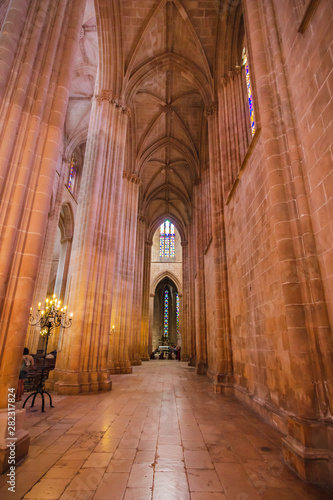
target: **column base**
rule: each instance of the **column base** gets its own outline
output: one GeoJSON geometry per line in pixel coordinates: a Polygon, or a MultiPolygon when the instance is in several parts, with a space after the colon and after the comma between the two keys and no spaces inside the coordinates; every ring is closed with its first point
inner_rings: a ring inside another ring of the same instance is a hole
{"type": "Polygon", "coordinates": [[[184,357],[186,356],[182,357],[181,355],[181,360],[184,361],[188,361],[188,366],[190,366],[195,367],[196,365],[196,357],[184,357]]]}
{"type": "Polygon", "coordinates": [[[196,370],[196,374],[201,375],[206,375],[207,373],[207,364],[204,362],[199,362],[197,365],[196,370]]]}
{"type": "Polygon", "coordinates": [[[131,360],[131,362],[130,362],[132,366],[138,366],[142,364],[141,361],[140,355],[139,354],[135,354],[131,360]]]}
{"type": "Polygon", "coordinates": [[[224,374],[215,372],[211,370],[207,370],[207,376],[212,380],[213,384],[213,389],[216,394],[230,395],[234,394],[233,381],[233,375],[228,373],[224,374]]]}
{"type": "MultiPolygon", "coordinates": [[[[13,468],[17,463],[28,455],[30,440],[29,434],[23,427],[26,411],[25,409],[19,409],[15,410],[15,434],[11,440],[8,434],[8,410],[6,408],[0,410],[0,475],[8,471],[13,471],[13,468]]],[[[10,476],[8,476],[8,481],[10,481],[10,476]]],[[[10,483],[8,483],[8,487],[10,487],[10,483]]]]}
{"type": "Polygon", "coordinates": [[[141,360],[134,359],[136,360],[131,360],[131,366],[140,366],[142,364],[141,360]]]}
{"type": "Polygon", "coordinates": [[[131,362],[129,361],[125,361],[121,362],[113,363],[112,364],[109,369],[110,374],[131,374],[133,370],[132,369],[131,362]]]}
{"type": "Polygon", "coordinates": [[[288,436],[282,439],[284,460],[289,467],[300,477],[306,481],[318,484],[322,486],[331,486],[333,489],[333,426],[331,422],[320,422],[300,420],[295,418],[288,418],[288,436]]]}
{"type": "Polygon", "coordinates": [[[283,434],[282,438],[283,455],[285,463],[302,479],[308,482],[314,483],[326,488],[333,488],[333,425],[332,421],[303,419],[288,416],[285,412],[276,408],[264,401],[248,393],[245,388],[238,386],[233,383],[227,385],[227,390],[224,382],[220,382],[220,376],[210,372],[209,374],[213,381],[215,392],[228,395],[232,394],[239,400],[248,406],[262,418],[283,434]]]}
{"type": "Polygon", "coordinates": [[[86,372],[82,373],[78,372],[69,372],[57,370],[53,370],[49,375],[49,379],[45,383],[46,390],[51,390],[60,395],[75,395],[84,393],[88,393],[104,391],[110,391],[112,388],[112,383],[109,377],[109,371],[95,372],[86,372]]]}
{"type": "Polygon", "coordinates": [[[141,361],[150,361],[150,357],[148,353],[145,353],[141,355],[141,361]]]}

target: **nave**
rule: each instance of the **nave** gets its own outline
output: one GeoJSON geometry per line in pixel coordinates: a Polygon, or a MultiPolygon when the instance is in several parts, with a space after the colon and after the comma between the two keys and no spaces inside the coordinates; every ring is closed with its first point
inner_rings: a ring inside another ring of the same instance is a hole
{"type": "Polygon", "coordinates": [[[263,421],[235,398],[213,394],[209,378],[196,376],[195,369],[183,362],[154,360],[133,368],[133,374],[112,376],[113,391],[75,396],[54,396],[54,409],[47,405],[45,414],[40,413],[40,401],[33,410],[27,409],[26,426],[29,430],[31,441],[28,457],[17,467],[16,494],[7,491],[5,474],[0,479],[0,499],[5,500],[31,499],[130,500],[327,500],[332,497],[317,486],[309,485],[302,481],[282,463],[281,434],[263,421]]]}

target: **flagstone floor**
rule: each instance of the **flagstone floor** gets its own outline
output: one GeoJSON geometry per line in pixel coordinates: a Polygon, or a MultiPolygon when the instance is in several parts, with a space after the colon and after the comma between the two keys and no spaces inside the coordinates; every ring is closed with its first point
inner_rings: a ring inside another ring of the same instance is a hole
{"type": "Polygon", "coordinates": [[[281,435],[235,399],[214,394],[208,378],[195,375],[194,370],[184,362],[155,360],[134,368],[132,375],[112,376],[113,388],[112,392],[78,396],[54,397],[54,409],[47,407],[45,414],[40,412],[40,400],[35,408],[27,410],[26,424],[31,436],[29,455],[16,469],[16,493],[7,491],[6,476],[0,476],[0,499],[5,500],[30,499],[133,500],[325,500],[333,497],[316,486],[306,484],[296,477],[282,462],[281,435]]]}

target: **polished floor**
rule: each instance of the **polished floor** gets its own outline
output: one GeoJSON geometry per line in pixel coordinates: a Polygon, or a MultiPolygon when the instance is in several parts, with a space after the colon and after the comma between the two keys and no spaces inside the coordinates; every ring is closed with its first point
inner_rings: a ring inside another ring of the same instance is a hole
{"type": "Polygon", "coordinates": [[[50,408],[42,415],[39,401],[36,408],[28,409],[26,422],[31,434],[30,456],[17,467],[16,493],[8,492],[5,475],[0,478],[0,499],[26,499],[133,500],[325,500],[333,497],[319,488],[302,482],[281,462],[281,435],[235,399],[214,394],[207,378],[196,376],[193,369],[183,362],[153,360],[135,368],[132,375],[113,376],[113,392],[71,397],[54,397],[55,408],[50,408]]]}

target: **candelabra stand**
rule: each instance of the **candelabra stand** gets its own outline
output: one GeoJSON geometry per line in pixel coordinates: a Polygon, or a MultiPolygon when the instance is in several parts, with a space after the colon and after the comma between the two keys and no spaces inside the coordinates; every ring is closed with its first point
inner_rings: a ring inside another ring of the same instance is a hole
{"type": "Polygon", "coordinates": [[[44,405],[45,403],[44,394],[48,395],[50,402],[50,407],[53,408],[51,395],[45,390],[44,379],[43,381],[45,366],[45,359],[46,357],[49,338],[52,334],[54,329],[58,327],[67,328],[71,327],[72,323],[72,317],[66,320],[67,306],[65,306],[60,309],[61,305],[61,301],[58,301],[55,295],[53,295],[53,300],[46,299],[45,306],[45,310],[40,311],[40,302],[38,305],[38,310],[35,318],[30,311],[29,325],[34,326],[41,326],[41,336],[46,338],[43,356],[43,360],[42,369],[38,385],[35,392],[31,393],[25,400],[23,404],[23,409],[28,401],[32,397],[32,402],[30,407],[34,407],[35,400],[37,395],[40,394],[42,399],[42,412],[44,412],[44,405]]]}

